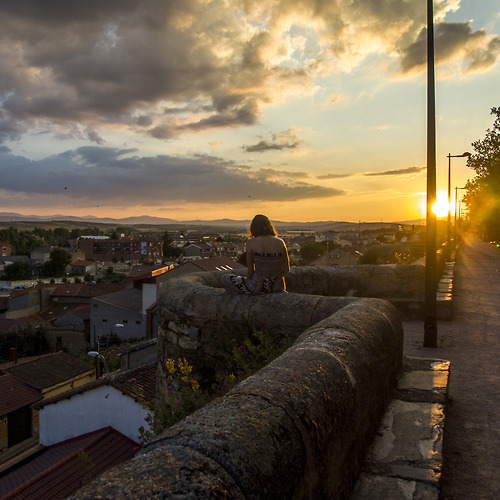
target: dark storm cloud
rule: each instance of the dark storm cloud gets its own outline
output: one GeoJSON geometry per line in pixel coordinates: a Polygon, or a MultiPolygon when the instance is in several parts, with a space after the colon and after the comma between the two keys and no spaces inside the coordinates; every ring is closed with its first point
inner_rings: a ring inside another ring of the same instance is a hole
{"type": "Polygon", "coordinates": [[[267,98],[262,91],[257,98],[247,87],[251,73],[252,87],[264,81],[266,71],[262,56],[253,52],[260,44],[251,39],[242,45],[236,35],[233,43],[231,36],[232,27],[236,19],[214,5],[209,8],[191,0],[180,2],[166,2],[158,0],[95,2],[43,2],[22,0],[18,2],[1,2],[2,31],[0,38],[4,47],[15,47],[4,54],[0,91],[10,90],[3,100],[2,107],[12,117],[34,123],[37,119],[102,123],[126,123],[133,127],[144,127],[148,124],[132,117],[139,110],[144,110],[142,114],[156,117],[150,132],[154,137],[169,137],[175,133],[168,129],[186,131],[214,127],[247,125],[255,122],[259,115],[260,99],[267,98]],[[162,120],[160,111],[150,108],[163,101],[184,103],[203,97],[207,116],[173,125],[162,120]],[[218,56],[213,49],[221,40],[241,52],[242,58],[239,62],[218,56]]]}
{"type": "Polygon", "coordinates": [[[411,174],[418,173],[425,170],[427,168],[424,166],[422,167],[411,167],[404,169],[392,170],[380,172],[366,173],[363,175],[368,176],[389,176],[406,175],[411,174]]]}
{"type": "MultiPolygon", "coordinates": [[[[254,200],[277,201],[295,201],[310,198],[321,198],[342,195],[342,191],[297,181],[288,182],[278,181],[273,178],[285,176],[292,179],[294,174],[270,169],[254,172],[249,168],[215,157],[200,155],[189,158],[167,156],[145,157],[136,155],[137,150],[108,148],[89,146],[70,151],[34,162],[23,157],[6,154],[0,156],[0,168],[1,188],[8,192],[31,194],[62,195],[75,200],[75,205],[82,199],[100,204],[127,203],[133,196],[134,202],[148,205],[174,201],[209,202],[214,204],[238,201],[249,196],[254,200]]],[[[298,178],[305,174],[295,174],[298,178]]]]}
{"type": "MultiPolygon", "coordinates": [[[[361,62],[360,55],[378,51],[391,57],[399,53],[402,73],[423,70],[425,59],[425,11],[419,1],[354,0],[350,2],[278,0],[237,0],[230,2],[185,0],[176,2],[160,0],[87,0],[83,2],[60,0],[14,0],[0,2],[0,61],[0,142],[15,139],[35,128],[67,127],[75,131],[76,123],[84,139],[103,145],[100,127],[119,125],[159,139],[172,139],[181,134],[216,128],[232,128],[251,125],[259,120],[264,106],[311,88],[315,76],[338,64],[340,68],[361,62]],[[319,49],[292,64],[283,63],[290,26],[305,26],[318,37],[319,49]]],[[[492,66],[498,58],[500,37],[488,35],[484,30],[473,31],[470,23],[454,24],[438,22],[436,26],[437,61],[461,60],[464,71],[482,71],[492,66]]],[[[298,142],[283,143],[267,138],[245,147],[250,153],[297,148],[298,142]]],[[[438,2],[435,13],[442,19],[446,11],[457,7],[456,3],[438,2]]]]}
{"type": "MultiPolygon", "coordinates": [[[[466,23],[440,23],[435,26],[435,51],[437,63],[445,62],[458,56],[463,56],[465,70],[484,70],[492,66],[496,61],[500,53],[500,36],[490,36],[483,30],[473,31],[470,22],[466,23]]],[[[406,73],[426,66],[427,29],[422,29],[416,41],[405,48],[401,56],[401,72],[406,73]]]]}

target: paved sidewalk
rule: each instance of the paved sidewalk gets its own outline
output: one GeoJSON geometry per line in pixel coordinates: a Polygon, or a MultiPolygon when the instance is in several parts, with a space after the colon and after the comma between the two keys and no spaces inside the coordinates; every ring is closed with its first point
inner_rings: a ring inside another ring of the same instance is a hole
{"type": "Polygon", "coordinates": [[[444,465],[442,481],[442,499],[447,500],[495,500],[500,498],[500,268],[500,250],[480,240],[471,238],[466,240],[457,253],[453,291],[453,321],[438,321],[438,348],[423,348],[423,322],[405,322],[405,355],[451,360],[451,374],[449,384],[449,402],[446,407],[446,418],[444,440],[444,465]]]}

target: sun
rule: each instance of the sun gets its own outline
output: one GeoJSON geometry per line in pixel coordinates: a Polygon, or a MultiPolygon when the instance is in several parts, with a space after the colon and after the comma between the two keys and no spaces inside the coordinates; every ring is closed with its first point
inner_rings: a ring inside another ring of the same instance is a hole
{"type": "MultiPolygon", "coordinates": [[[[436,192],[436,200],[432,206],[432,211],[436,216],[438,218],[442,218],[447,216],[448,212],[448,204],[447,193],[443,192],[436,192]]],[[[419,200],[418,205],[420,213],[425,217],[426,213],[426,193],[417,193],[419,200]]]]}
{"type": "Polygon", "coordinates": [[[432,210],[438,219],[439,218],[448,216],[449,206],[450,208],[448,201],[446,193],[437,192],[436,196],[436,200],[432,206],[432,210]]]}

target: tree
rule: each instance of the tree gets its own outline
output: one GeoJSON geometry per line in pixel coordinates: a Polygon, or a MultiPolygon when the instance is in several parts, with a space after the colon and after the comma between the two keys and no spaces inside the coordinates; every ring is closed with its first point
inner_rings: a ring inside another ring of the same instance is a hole
{"type": "Polygon", "coordinates": [[[44,264],[42,268],[42,272],[45,276],[49,276],[60,277],[64,275],[66,270],[67,265],[71,262],[72,258],[71,254],[67,250],[60,248],[56,248],[51,251],[49,261],[44,264]]]}
{"type": "Polygon", "coordinates": [[[21,280],[30,279],[32,275],[32,271],[31,267],[28,263],[24,262],[13,262],[15,263],[5,266],[3,273],[3,278],[6,280],[21,280]]]}
{"type": "Polygon", "coordinates": [[[325,242],[309,242],[302,245],[300,249],[300,257],[305,263],[309,263],[317,259],[326,253],[327,249],[325,242]]]}
{"type": "Polygon", "coordinates": [[[29,356],[38,355],[47,352],[48,346],[45,336],[46,332],[43,326],[37,327],[30,323],[28,325],[15,328],[0,336],[0,358],[7,359],[10,352],[10,348],[16,348],[19,356],[29,356]]]}
{"type": "Polygon", "coordinates": [[[174,245],[173,239],[166,230],[163,237],[163,256],[166,258],[175,258],[179,257],[182,253],[182,249],[174,245]]]}
{"type": "Polygon", "coordinates": [[[68,246],[68,241],[70,238],[70,231],[66,228],[60,227],[54,229],[54,240],[53,244],[57,246],[68,246]]]}
{"type": "Polygon", "coordinates": [[[466,183],[466,193],[463,200],[467,206],[471,223],[484,228],[486,237],[490,240],[500,241],[500,108],[493,107],[490,113],[496,117],[492,129],[487,129],[485,138],[472,143],[475,153],[468,158],[467,166],[476,172],[476,177],[466,183]]]}

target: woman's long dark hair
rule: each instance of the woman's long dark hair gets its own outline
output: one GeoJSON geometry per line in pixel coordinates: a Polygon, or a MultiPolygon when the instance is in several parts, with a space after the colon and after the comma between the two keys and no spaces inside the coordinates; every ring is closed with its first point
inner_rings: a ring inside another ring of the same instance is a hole
{"type": "Polygon", "coordinates": [[[251,223],[249,230],[252,237],[255,237],[264,235],[268,235],[277,236],[277,233],[273,225],[267,216],[259,214],[254,217],[251,223]]]}

